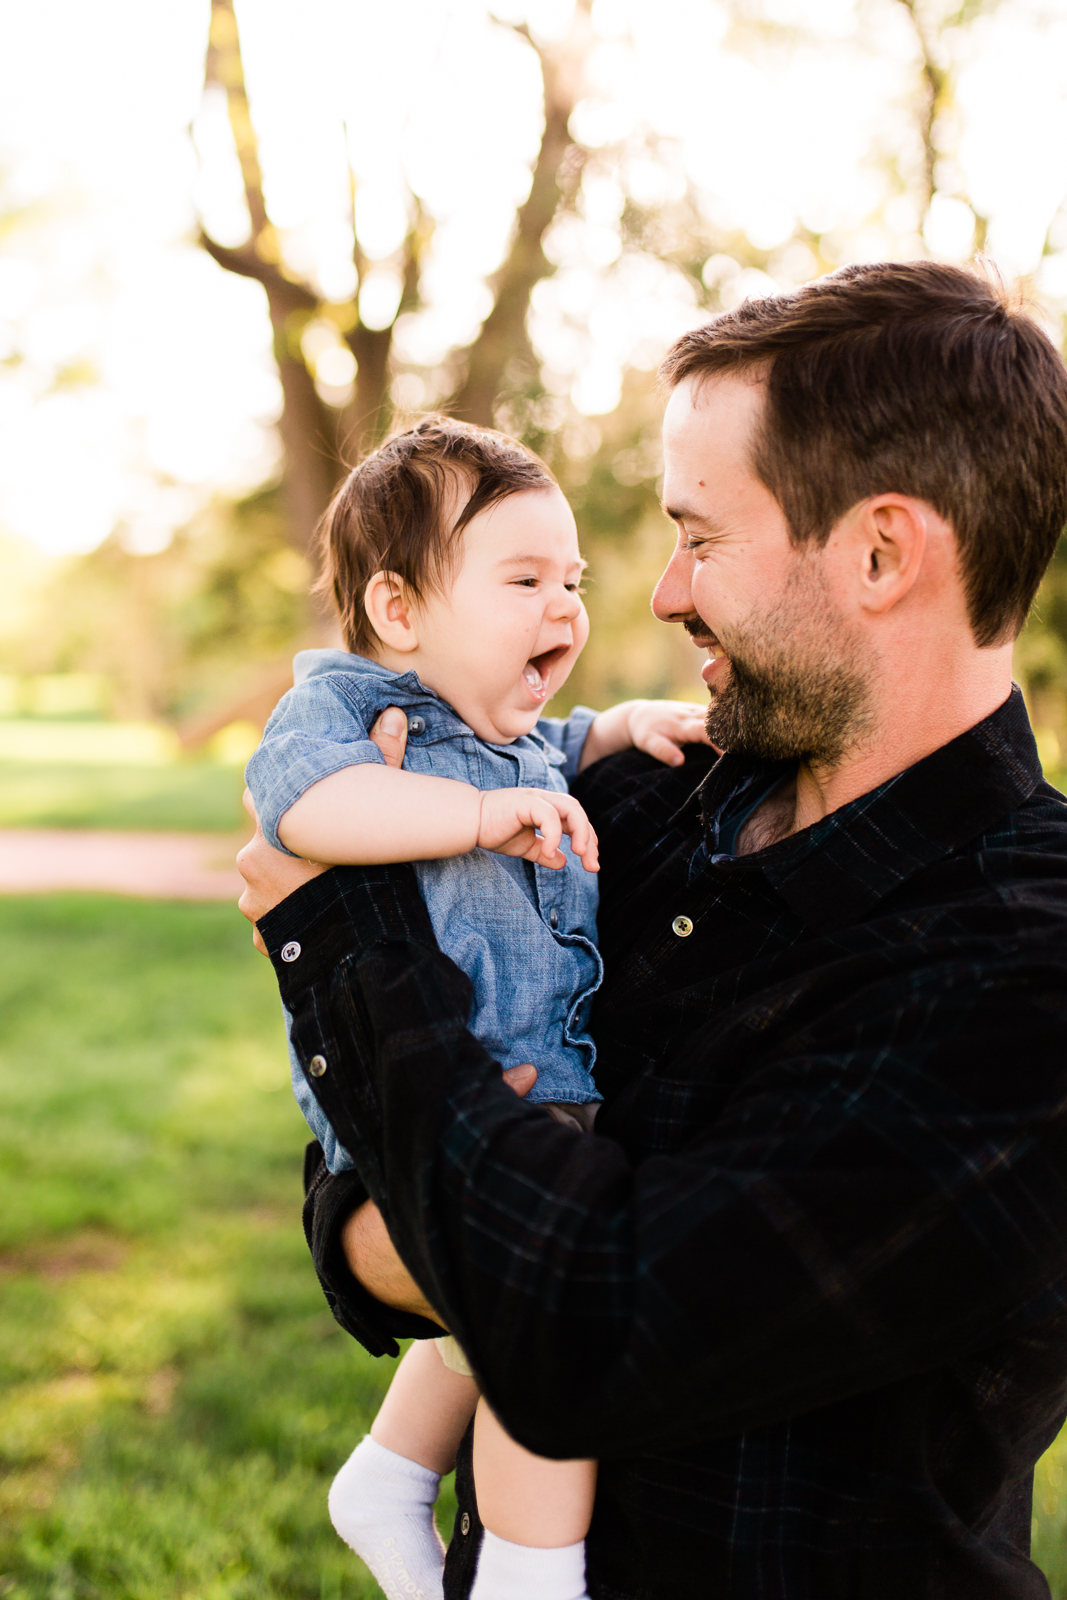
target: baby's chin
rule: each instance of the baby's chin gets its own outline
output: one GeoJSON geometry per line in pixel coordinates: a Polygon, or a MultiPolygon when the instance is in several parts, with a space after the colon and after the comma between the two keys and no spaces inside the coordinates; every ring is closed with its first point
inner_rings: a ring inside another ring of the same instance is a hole
{"type": "Polygon", "coordinates": [[[528,710],[511,707],[469,709],[455,708],[479,738],[488,743],[498,744],[509,743],[531,732],[535,727],[543,711],[539,706],[528,710]]]}

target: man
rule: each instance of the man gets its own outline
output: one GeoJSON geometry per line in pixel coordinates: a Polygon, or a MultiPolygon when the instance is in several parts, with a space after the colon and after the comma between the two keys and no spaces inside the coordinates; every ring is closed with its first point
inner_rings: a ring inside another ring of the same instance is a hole
{"type": "MultiPolygon", "coordinates": [[[[466,980],[439,954],[406,867],[311,873],[255,844],[244,859],[250,887],[242,903],[275,962],[308,1078],[358,1169],[333,1179],[311,1157],[306,1221],[317,1268],[338,1320],[373,1350],[446,1324],[457,1336],[508,1431],[540,1454],[599,1458],[601,1475],[586,1557],[593,1600],[665,1600],[682,1594],[766,1600],[1031,1600],[1049,1589],[1028,1558],[1031,1472],[1067,1411],[1067,803],[1043,782],[1021,699],[1010,683],[1010,649],[1067,516],[1067,372],[1044,335],[976,276],[930,263],[849,268],[787,297],[747,304],[679,341],[667,358],[664,501],[679,538],[653,606],[706,653],[710,735],[728,754],[665,770],[632,753],[591,766],[577,790],[601,836],[604,982],[594,1019],[603,1106],[591,1139],[524,1107],[465,1030],[466,980]]],[[[461,1596],[476,1557],[477,1519],[467,1483],[446,1586],[461,1596]]]]}

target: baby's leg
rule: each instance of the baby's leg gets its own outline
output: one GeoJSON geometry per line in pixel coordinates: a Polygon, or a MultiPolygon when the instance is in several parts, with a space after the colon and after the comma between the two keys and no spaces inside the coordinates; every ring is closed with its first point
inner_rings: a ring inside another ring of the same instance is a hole
{"type": "Polygon", "coordinates": [[[441,1474],[450,1470],[477,1399],[475,1382],[446,1368],[433,1342],[423,1340],[413,1345],[402,1360],[372,1428],[334,1479],[329,1496],[330,1517],[338,1533],[364,1560],[390,1600],[441,1600],[444,1550],[432,1516],[441,1474]]]}
{"type": "Polygon", "coordinates": [[[597,1462],[582,1460],[556,1461],[534,1455],[511,1439],[482,1398],[475,1415],[473,1462],[478,1511],[486,1531],[470,1600],[523,1600],[527,1595],[542,1600],[586,1600],[584,1539],[591,1519],[596,1481],[597,1462]]]}
{"type": "Polygon", "coordinates": [[[475,1381],[446,1367],[439,1354],[436,1341],[416,1341],[402,1359],[370,1430],[370,1436],[383,1446],[441,1475],[450,1472],[455,1464],[456,1453],[479,1397],[475,1381]]]}

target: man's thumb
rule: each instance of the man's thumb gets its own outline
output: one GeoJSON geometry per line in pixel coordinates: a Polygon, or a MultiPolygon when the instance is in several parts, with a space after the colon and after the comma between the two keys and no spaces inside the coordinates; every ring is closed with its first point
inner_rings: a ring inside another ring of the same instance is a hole
{"type": "Polygon", "coordinates": [[[398,767],[402,765],[405,751],[408,728],[407,719],[402,710],[397,707],[388,707],[380,715],[370,732],[370,738],[381,751],[387,765],[398,767]]]}

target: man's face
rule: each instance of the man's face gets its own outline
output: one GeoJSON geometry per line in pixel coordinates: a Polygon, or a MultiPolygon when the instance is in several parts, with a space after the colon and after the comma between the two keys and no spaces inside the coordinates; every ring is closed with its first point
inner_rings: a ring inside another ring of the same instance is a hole
{"type": "Polygon", "coordinates": [[[749,376],[723,376],[697,384],[688,379],[672,392],[664,420],[664,506],[679,530],[676,550],[654,593],[652,607],[659,620],[681,622],[708,658],[701,672],[711,696],[707,731],[715,743],[734,752],[775,760],[799,758],[819,766],[834,766],[867,726],[867,677],[860,635],[834,598],[824,548],[792,545],[782,508],[754,473],[752,454],[765,396],[764,383],[749,376]]]}

